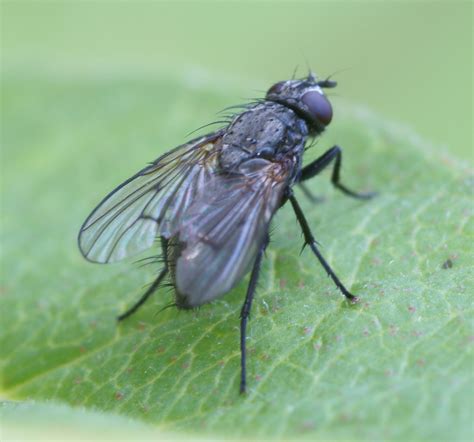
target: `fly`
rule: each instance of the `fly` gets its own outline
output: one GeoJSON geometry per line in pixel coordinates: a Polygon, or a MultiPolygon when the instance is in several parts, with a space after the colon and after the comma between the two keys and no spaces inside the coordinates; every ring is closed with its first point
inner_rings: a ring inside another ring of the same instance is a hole
{"type": "Polygon", "coordinates": [[[306,142],[320,135],[332,120],[332,107],[323,90],[333,88],[338,84],[331,79],[319,80],[311,73],[307,77],[278,82],[269,89],[264,98],[247,105],[230,119],[225,127],[177,147],[162,156],[127,180],[106,196],[92,212],[81,227],[78,239],[80,251],[87,260],[98,263],[116,262],[150,248],[160,239],[164,267],[140,299],[128,310],[118,317],[119,322],[133,314],[168,276],[176,292],[175,306],[180,309],[191,309],[210,302],[231,290],[247,273],[251,273],[245,300],[241,310],[240,336],[241,364],[240,393],[246,392],[246,328],[265,250],[268,244],[270,223],[277,210],[289,200],[304,235],[304,245],[308,245],[337,287],[350,302],[358,299],[348,291],[323,257],[293,190],[294,185],[301,185],[307,196],[309,191],[303,184],[333,163],[331,182],[335,187],[350,197],[364,199],[372,197],[373,193],[355,193],[340,182],[342,151],[337,144],[307,166],[302,166],[306,142]]]}

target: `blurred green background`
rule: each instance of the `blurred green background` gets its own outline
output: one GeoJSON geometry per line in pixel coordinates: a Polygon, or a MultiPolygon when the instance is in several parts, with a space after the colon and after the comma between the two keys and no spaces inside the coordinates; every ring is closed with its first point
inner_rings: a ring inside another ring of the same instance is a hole
{"type": "Polygon", "coordinates": [[[2,68],[20,74],[48,72],[60,75],[125,77],[137,72],[155,75],[180,72],[189,82],[216,81],[216,87],[224,87],[229,80],[242,91],[242,98],[257,95],[274,81],[289,78],[297,65],[304,74],[308,65],[323,77],[333,73],[340,83],[335,100],[339,97],[368,106],[389,119],[406,123],[436,145],[473,164],[472,135],[472,2],[348,2],[110,2],[106,1],[50,2],[14,2],[2,1],[2,68]]]}

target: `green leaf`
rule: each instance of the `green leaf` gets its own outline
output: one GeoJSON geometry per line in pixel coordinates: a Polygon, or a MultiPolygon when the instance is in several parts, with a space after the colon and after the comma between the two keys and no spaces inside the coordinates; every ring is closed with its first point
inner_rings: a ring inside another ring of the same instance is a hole
{"type": "Polygon", "coordinates": [[[0,411],[2,415],[2,441],[14,440],[19,441],[44,440],[48,441],[55,440],[61,441],[68,440],[157,440],[183,440],[182,435],[164,432],[142,422],[122,416],[83,409],[78,407],[73,408],[67,405],[60,405],[48,403],[29,402],[25,403],[3,402],[0,406],[0,411]]]}
{"type": "Polygon", "coordinates": [[[471,438],[472,384],[472,178],[464,167],[448,155],[439,154],[406,128],[384,122],[364,109],[335,101],[335,124],[307,154],[308,161],[336,142],[344,148],[342,180],[353,189],[380,191],[377,198],[366,203],[350,200],[330,187],[328,173],[314,179],[310,186],[327,200],[317,206],[299,198],[325,256],[350,290],[362,299],[358,305],[348,305],[308,249],[299,256],[302,238],[290,207],[284,207],[275,218],[272,242],[267,254],[249,326],[249,395],[239,396],[239,312],[245,293],[247,279],[223,298],[194,312],[158,311],[173,299],[172,291],[160,290],[137,314],[119,326],[114,318],[132,304],[157,272],[157,267],[139,268],[131,262],[107,266],[92,265],[82,259],[74,242],[82,220],[105,193],[151,160],[185,139],[185,132],[211,120],[216,111],[237,101],[246,91],[231,84],[196,83],[191,76],[152,78],[139,76],[112,78],[5,74],[3,80],[4,159],[3,182],[1,321],[0,333],[2,396],[23,406],[4,405],[5,421],[42,421],[66,408],[66,421],[88,426],[95,413],[118,431],[136,431],[123,422],[136,421],[138,435],[143,422],[164,431],[209,435],[330,439],[461,440],[471,438]]]}

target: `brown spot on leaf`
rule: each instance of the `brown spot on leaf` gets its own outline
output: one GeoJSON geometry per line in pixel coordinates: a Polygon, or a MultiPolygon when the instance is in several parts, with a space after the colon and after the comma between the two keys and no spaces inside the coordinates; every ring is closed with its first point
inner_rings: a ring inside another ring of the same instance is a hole
{"type": "Polygon", "coordinates": [[[339,419],[344,422],[346,422],[350,420],[350,416],[346,414],[342,413],[341,415],[340,413],[339,419]]]}
{"type": "Polygon", "coordinates": [[[408,311],[411,313],[415,313],[416,311],[416,307],[411,305],[408,306],[408,311]]]}
{"type": "Polygon", "coordinates": [[[396,336],[398,334],[399,328],[393,324],[389,326],[389,334],[392,336],[396,336]]]}
{"type": "Polygon", "coordinates": [[[114,396],[116,400],[120,401],[121,400],[123,399],[124,395],[122,392],[118,391],[117,391],[114,396]]]}
{"type": "Polygon", "coordinates": [[[301,431],[304,432],[308,432],[314,430],[316,426],[314,422],[312,421],[304,421],[301,425],[301,431]]]}

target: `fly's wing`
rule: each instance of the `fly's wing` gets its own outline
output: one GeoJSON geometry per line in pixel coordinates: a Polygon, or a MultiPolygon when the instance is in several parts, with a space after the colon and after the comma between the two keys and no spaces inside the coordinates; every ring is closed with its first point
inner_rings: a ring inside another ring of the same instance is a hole
{"type": "Polygon", "coordinates": [[[178,227],[182,215],[196,197],[204,189],[212,174],[220,146],[219,142],[224,131],[219,131],[184,144],[165,154],[112,191],[92,212],[81,227],[78,239],[79,247],[84,257],[93,262],[106,263],[117,261],[136,254],[152,246],[158,234],[168,238],[178,227]]]}
{"type": "Polygon", "coordinates": [[[215,175],[209,183],[205,195],[197,198],[190,207],[181,224],[177,239],[180,245],[180,253],[175,262],[173,271],[178,297],[178,303],[185,307],[194,307],[210,301],[232,289],[245,274],[249,271],[268,232],[269,224],[273,215],[279,207],[291,172],[290,167],[282,163],[273,163],[263,159],[252,159],[242,164],[236,174],[228,175],[221,174],[215,175]]]}

